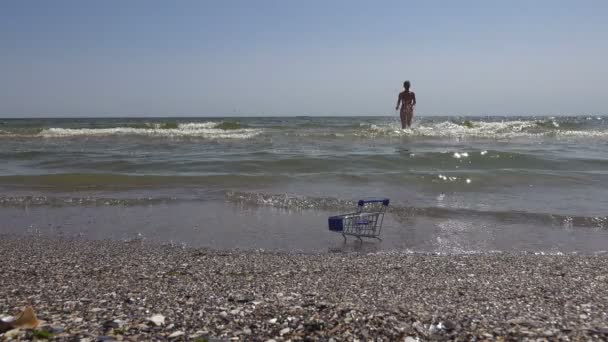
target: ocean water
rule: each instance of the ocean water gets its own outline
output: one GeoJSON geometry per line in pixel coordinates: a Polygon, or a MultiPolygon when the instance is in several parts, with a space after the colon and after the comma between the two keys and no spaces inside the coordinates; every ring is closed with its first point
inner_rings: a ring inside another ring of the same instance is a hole
{"type": "Polygon", "coordinates": [[[403,251],[453,253],[500,251],[563,253],[596,253],[608,250],[608,117],[580,116],[568,117],[417,117],[413,129],[401,130],[397,117],[173,118],[0,119],[0,233],[10,233],[102,239],[141,239],[196,247],[262,249],[314,252],[366,251],[403,251]],[[327,216],[352,211],[358,198],[390,198],[391,205],[384,224],[381,241],[346,241],[327,230],[327,216]]]}

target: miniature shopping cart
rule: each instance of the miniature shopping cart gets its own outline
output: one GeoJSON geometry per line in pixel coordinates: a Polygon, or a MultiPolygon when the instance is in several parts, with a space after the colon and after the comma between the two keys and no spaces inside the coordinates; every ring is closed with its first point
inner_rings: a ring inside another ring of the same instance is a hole
{"type": "Polygon", "coordinates": [[[370,200],[359,200],[356,212],[352,213],[329,217],[328,222],[330,231],[342,234],[345,240],[347,235],[351,235],[356,237],[362,242],[361,238],[374,238],[381,240],[379,237],[381,230],[384,216],[389,204],[389,199],[372,199],[370,200]]]}

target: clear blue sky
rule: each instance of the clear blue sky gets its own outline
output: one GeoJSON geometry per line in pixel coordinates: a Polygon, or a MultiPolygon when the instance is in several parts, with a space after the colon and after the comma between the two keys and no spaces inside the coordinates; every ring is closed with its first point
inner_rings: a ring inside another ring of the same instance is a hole
{"type": "Polygon", "coordinates": [[[405,78],[411,80],[419,102],[417,110],[421,115],[548,114],[608,114],[608,0],[466,1],[358,1],[354,0],[260,1],[256,0],[130,1],[116,0],[94,1],[41,1],[2,0],[0,6],[0,117],[48,116],[299,115],[392,115],[396,97],[405,78]]]}

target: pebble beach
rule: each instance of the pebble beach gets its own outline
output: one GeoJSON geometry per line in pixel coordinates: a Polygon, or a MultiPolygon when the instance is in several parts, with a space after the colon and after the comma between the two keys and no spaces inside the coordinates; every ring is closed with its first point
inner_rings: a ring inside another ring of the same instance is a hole
{"type": "Polygon", "coordinates": [[[354,341],[479,340],[608,340],[608,255],[550,255],[497,253],[453,255],[390,253],[359,254],[353,253],[298,254],[279,252],[195,249],[149,244],[138,241],[125,242],[43,238],[3,235],[0,240],[0,315],[5,321],[28,306],[32,307],[41,322],[35,329],[14,329],[0,333],[0,340],[27,340],[47,338],[62,341],[230,341],[284,341],[293,340],[354,341]]]}

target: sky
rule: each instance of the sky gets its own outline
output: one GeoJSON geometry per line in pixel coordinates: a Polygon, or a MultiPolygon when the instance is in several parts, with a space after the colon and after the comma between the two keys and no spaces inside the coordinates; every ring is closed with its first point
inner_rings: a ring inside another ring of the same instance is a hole
{"type": "Polygon", "coordinates": [[[608,114],[608,19],[607,0],[409,1],[308,0],[304,1],[225,0],[159,1],[152,0],[46,1],[2,0],[0,6],[0,117],[167,116],[221,116],[244,115],[269,116],[316,115],[395,115],[396,98],[404,80],[410,80],[418,100],[417,115],[537,115],[608,114]]]}

